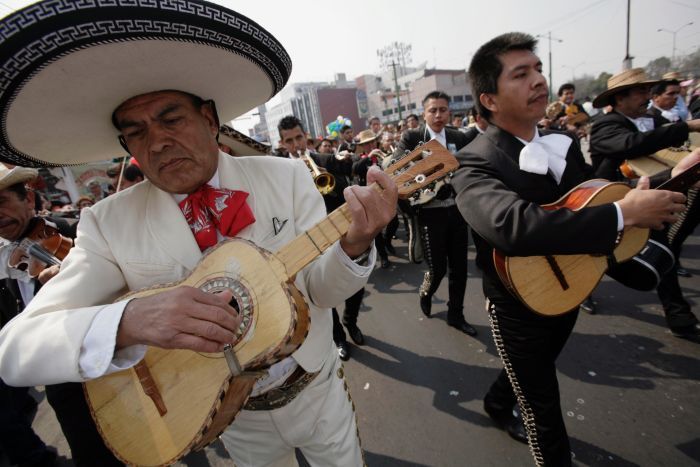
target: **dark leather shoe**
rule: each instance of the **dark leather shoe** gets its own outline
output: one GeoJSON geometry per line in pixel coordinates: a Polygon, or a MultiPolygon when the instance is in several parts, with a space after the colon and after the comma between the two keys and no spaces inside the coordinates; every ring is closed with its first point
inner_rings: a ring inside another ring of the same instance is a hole
{"type": "Polygon", "coordinates": [[[505,411],[495,409],[484,403],[484,410],[496,424],[500,428],[506,431],[512,439],[522,443],[527,444],[527,437],[522,420],[518,411],[516,417],[513,413],[513,410],[505,411]]]}
{"type": "Polygon", "coordinates": [[[691,273],[689,273],[689,271],[682,267],[678,267],[677,270],[677,275],[681,277],[687,278],[692,277],[691,273]]]}
{"type": "Polygon", "coordinates": [[[420,296],[420,307],[422,312],[426,317],[430,318],[431,316],[431,312],[432,298],[429,296],[420,296]]]}
{"type": "Polygon", "coordinates": [[[365,341],[363,334],[359,328],[355,325],[353,326],[346,326],[346,327],[351,338],[355,344],[360,345],[364,345],[365,341]]]}
{"type": "Polygon", "coordinates": [[[390,267],[390,263],[388,259],[389,258],[381,258],[381,268],[383,269],[387,269],[390,267]]]}
{"type": "Polygon", "coordinates": [[[459,322],[448,322],[448,325],[454,328],[459,330],[468,335],[473,337],[477,335],[477,332],[475,328],[465,321],[459,322]]]}
{"type": "Polygon", "coordinates": [[[595,303],[592,298],[590,296],[584,300],[579,306],[580,309],[587,313],[592,315],[597,313],[596,312],[596,307],[595,303]]]}
{"type": "Polygon", "coordinates": [[[683,338],[696,340],[696,339],[700,338],[700,328],[698,324],[693,324],[693,325],[678,327],[671,328],[671,332],[673,336],[683,338]]]}
{"type": "Polygon", "coordinates": [[[349,346],[347,342],[344,341],[336,343],[337,348],[339,357],[341,360],[345,361],[349,360],[350,356],[349,346]]]}

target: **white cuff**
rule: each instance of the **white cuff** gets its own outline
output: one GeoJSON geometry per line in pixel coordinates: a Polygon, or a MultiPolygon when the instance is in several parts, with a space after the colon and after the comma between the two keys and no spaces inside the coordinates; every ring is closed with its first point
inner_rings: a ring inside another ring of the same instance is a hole
{"type": "Polygon", "coordinates": [[[623,230],[624,226],[624,220],[622,212],[618,202],[613,202],[617,212],[617,230],[618,232],[623,230]]]}
{"type": "Polygon", "coordinates": [[[342,264],[349,268],[353,273],[359,277],[368,277],[374,268],[376,261],[376,247],[373,241],[368,260],[368,264],[366,266],[362,266],[354,262],[343,250],[340,245],[340,242],[336,242],[333,247],[342,264]]]}
{"type": "Polygon", "coordinates": [[[84,379],[92,379],[126,369],[131,367],[143,359],[147,349],[146,345],[136,345],[115,351],[117,332],[122,315],[129,300],[124,300],[104,307],[96,315],[83,341],[79,358],[79,370],[84,379]]]}

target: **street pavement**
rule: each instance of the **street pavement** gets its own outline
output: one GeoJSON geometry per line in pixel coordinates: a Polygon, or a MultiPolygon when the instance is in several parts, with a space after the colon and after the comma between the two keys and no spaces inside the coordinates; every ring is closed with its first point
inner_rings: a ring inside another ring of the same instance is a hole
{"type": "MultiPolygon", "coordinates": [[[[482,409],[482,399],[501,368],[489,331],[479,273],[474,262],[474,249],[470,247],[468,288],[465,303],[465,317],[480,333],[475,339],[446,326],[447,279],[443,281],[433,303],[433,317],[427,320],[419,311],[417,290],[423,276],[423,265],[408,264],[404,230],[395,244],[397,252],[389,269],[376,269],[369,282],[358,322],[366,337],[365,346],[352,346],[351,360],[345,364],[345,372],[357,412],[363,448],[368,466],[534,466],[527,446],[515,442],[495,426],[482,409]]],[[[700,466],[700,344],[673,337],[666,327],[656,293],[632,291],[606,278],[595,291],[599,314],[580,314],[575,330],[558,361],[562,409],[571,440],[574,465],[599,466],[700,466]]],[[[43,440],[59,449],[65,466],[70,466],[69,451],[40,387],[34,395],[42,401],[33,426],[43,440]]],[[[700,236],[689,237],[683,252],[683,264],[694,276],[680,279],[686,298],[691,301],[697,314],[700,291],[700,236]]],[[[219,442],[202,452],[190,454],[178,466],[233,466],[219,442]]]]}

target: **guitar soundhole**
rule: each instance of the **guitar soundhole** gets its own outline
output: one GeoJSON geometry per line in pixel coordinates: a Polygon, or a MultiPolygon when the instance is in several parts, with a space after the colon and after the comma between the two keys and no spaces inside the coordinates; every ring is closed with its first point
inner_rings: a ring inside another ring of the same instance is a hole
{"type": "Polygon", "coordinates": [[[237,280],[227,277],[218,277],[220,278],[210,279],[200,286],[201,290],[212,293],[219,293],[227,289],[233,291],[233,297],[229,303],[243,318],[241,323],[235,334],[235,339],[231,345],[235,347],[249,331],[253,324],[253,302],[250,294],[247,288],[237,280]]]}

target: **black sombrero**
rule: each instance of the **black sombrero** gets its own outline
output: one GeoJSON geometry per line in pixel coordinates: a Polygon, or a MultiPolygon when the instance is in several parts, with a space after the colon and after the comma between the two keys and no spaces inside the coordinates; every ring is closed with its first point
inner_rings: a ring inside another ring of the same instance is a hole
{"type": "Polygon", "coordinates": [[[268,100],[285,86],[291,72],[291,60],[282,45],[258,24],[227,8],[200,0],[45,0],[22,9],[0,20],[0,160],[23,166],[67,165],[110,159],[123,153],[117,139],[117,131],[111,124],[111,115],[115,108],[130,97],[159,90],[182,90],[215,101],[222,121],[228,121],[268,100]]]}

